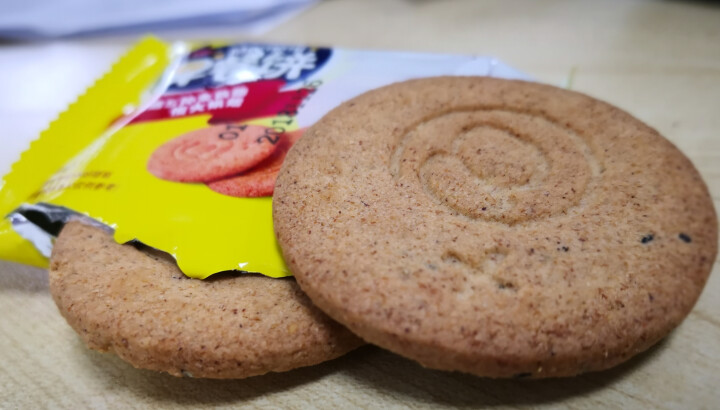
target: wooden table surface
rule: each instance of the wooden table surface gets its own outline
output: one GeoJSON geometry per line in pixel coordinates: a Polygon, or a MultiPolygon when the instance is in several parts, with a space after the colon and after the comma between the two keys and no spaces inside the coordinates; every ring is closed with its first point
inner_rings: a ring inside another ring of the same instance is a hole
{"type": "MultiPolygon", "coordinates": [[[[63,320],[49,296],[46,271],[0,261],[0,408],[176,408],[180,407],[335,408],[355,407],[386,408],[492,407],[497,408],[720,408],[720,274],[717,264],[699,303],[681,326],[656,347],[616,369],[574,378],[542,381],[491,380],[424,369],[414,363],[374,347],[366,347],[329,363],[285,373],[233,381],[183,379],[136,369],[113,356],[89,351],[63,320]]],[[[544,82],[570,87],[618,105],[659,130],[692,159],[710,186],[716,208],[720,203],[720,3],[708,1],[651,0],[573,1],[476,1],[388,0],[362,1],[336,0],[323,3],[258,39],[265,41],[319,44],[347,47],[410,50],[493,55],[544,82]]],[[[0,45],[0,134],[3,149],[0,158],[14,156],[60,110],[91,82],[133,41],[133,37],[103,37],[51,43],[0,45]]],[[[168,39],[207,38],[246,39],[226,29],[163,33],[168,39]]]]}

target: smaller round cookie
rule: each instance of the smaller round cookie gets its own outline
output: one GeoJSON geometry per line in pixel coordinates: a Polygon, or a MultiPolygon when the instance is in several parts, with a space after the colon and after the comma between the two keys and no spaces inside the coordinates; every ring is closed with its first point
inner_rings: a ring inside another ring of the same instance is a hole
{"type": "Polygon", "coordinates": [[[300,137],[305,129],[303,129],[283,134],[277,144],[277,148],[269,158],[248,171],[239,175],[224,179],[208,183],[208,187],[214,191],[225,195],[237,197],[253,197],[272,196],[276,179],[287,153],[292,146],[300,137]]]}
{"type": "Polygon", "coordinates": [[[271,138],[267,138],[265,127],[240,124],[222,124],[191,131],[167,142],[155,150],[148,161],[147,168],[150,173],[161,179],[179,182],[207,182],[230,176],[250,169],[269,157],[275,151],[277,143],[271,138]]]}
{"type": "Polygon", "coordinates": [[[173,375],[209,378],[243,378],[271,372],[280,372],[315,364],[338,357],[359,346],[363,342],[315,308],[292,279],[275,279],[253,274],[219,274],[207,280],[190,279],[179,270],[174,260],[165,254],[151,249],[140,250],[133,246],[115,243],[111,234],[101,228],[75,221],[67,224],[58,237],[53,252],[49,271],[51,293],[62,315],[91,349],[114,353],[137,368],[168,372],[173,375]]]}

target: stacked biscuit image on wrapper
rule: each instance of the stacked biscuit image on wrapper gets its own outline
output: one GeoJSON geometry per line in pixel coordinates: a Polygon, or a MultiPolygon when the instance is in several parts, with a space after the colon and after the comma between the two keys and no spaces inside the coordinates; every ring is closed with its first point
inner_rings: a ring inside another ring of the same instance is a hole
{"type": "Polygon", "coordinates": [[[149,37],[136,45],[43,132],[4,178],[0,207],[6,216],[0,227],[0,258],[49,268],[50,290],[61,314],[90,348],[114,353],[135,366],[187,377],[242,378],[315,364],[338,357],[369,342],[435,369],[459,371],[483,377],[561,377],[610,368],[649,348],[676,327],[693,308],[711,271],[717,251],[717,219],[708,190],[692,163],[658,132],[616,107],[582,94],[534,82],[497,59],[473,56],[385,52],[268,44],[200,45],[170,44],[149,37]]]}

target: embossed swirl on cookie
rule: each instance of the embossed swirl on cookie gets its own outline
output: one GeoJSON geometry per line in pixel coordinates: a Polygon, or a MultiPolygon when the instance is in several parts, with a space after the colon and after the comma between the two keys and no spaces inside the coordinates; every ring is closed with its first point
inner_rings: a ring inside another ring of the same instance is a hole
{"type": "Polygon", "coordinates": [[[480,219],[508,224],[542,219],[565,212],[578,205],[600,176],[600,166],[590,149],[577,132],[542,115],[512,111],[508,109],[469,109],[439,113],[418,123],[406,132],[392,158],[391,171],[396,179],[405,179],[420,185],[430,198],[439,205],[472,219],[480,219]],[[446,135],[438,139],[438,133],[446,135]]]}

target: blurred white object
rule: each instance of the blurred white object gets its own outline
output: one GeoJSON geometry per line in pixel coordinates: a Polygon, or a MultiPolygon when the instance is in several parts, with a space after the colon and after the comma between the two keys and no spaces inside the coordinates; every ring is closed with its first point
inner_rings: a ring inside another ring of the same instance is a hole
{"type": "Polygon", "coordinates": [[[261,34],[312,5],[317,0],[157,0],[153,1],[141,0],[26,0],[9,2],[3,5],[3,9],[0,15],[0,37],[22,39],[57,37],[76,35],[93,35],[123,32],[141,32],[193,27],[203,27],[223,25],[230,25],[251,34],[261,34]]]}

